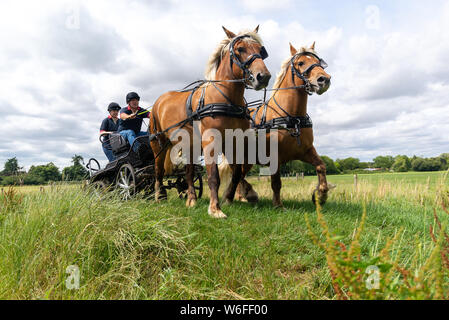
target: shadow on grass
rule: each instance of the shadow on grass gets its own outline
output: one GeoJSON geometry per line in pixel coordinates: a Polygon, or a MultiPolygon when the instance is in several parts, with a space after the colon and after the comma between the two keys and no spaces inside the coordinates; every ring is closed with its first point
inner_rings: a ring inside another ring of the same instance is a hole
{"type": "MultiPolygon", "coordinates": [[[[256,210],[264,213],[268,212],[275,214],[295,213],[300,214],[312,214],[316,213],[316,208],[311,200],[294,200],[288,199],[283,201],[283,208],[275,208],[272,203],[271,199],[262,198],[256,203],[252,203],[235,201],[230,205],[223,206],[224,209],[231,214],[237,211],[252,211],[256,210]]],[[[350,217],[358,218],[362,214],[363,208],[362,203],[339,202],[335,201],[327,201],[325,205],[322,206],[322,213],[331,215],[334,214],[344,214],[350,217]]]]}

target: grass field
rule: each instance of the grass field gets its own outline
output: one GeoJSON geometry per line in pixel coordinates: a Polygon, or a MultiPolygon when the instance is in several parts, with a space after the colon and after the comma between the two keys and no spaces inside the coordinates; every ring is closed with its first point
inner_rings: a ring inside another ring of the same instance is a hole
{"type": "MultiPolygon", "coordinates": [[[[229,217],[225,220],[214,220],[207,215],[208,191],[205,186],[205,195],[194,209],[186,209],[184,202],[171,193],[167,202],[157,203],[141,199],[121,203],[111,193],[100,199],[76,186],[46,186],[42,192],[39,188],[15,188],[16,194],[0,197],[0,299],[296,299],[335,299],[342,298],[341,287],[346,298],[363,297],[361,278],[346,287],[331,275],[337,262],[342,264],[337,267],[354,275],[361,262],[346,264],[333,260],[329,253],[336,253],[332,243],[338,241],[342,247],[353,247],[359,261],[367,261],[376,256],[385,256],[384,246],[389,247],[391,263],[411,272],[420,284],[403,291],[396,289],[404,279],[395,273],[385,288],[372,297],[383,299],[441,297],[440,291],[447,289],[447,272],[443,267],[445,259],[434,253],[444,252],[441,242],[437,245],[432,240],[429,228],[439,229],[433,215],[435,211],[444,229],[449,221],[449,216],[442,210],[441,203],[449,200],[449,178],[445,172],[432,173],[376,174],[358,175],[357,189],[352,175],[329,176],[328,180],[336,186],[319,216],[311,200],[312,191],[316,185],[316,177],[283,179],[282,195],[285,209],[274,209],[271,204],[271,189],[266,179],[250,178],[261,199],[257,205],[237,202],[222,209],[229,217]],[[66,288],[66,269],[71,264],[80,268],[80,288],[72,291],[66,288]],[[359,234],[356,230],[362,219],[365,205],[364,230],[359,234]],[[325,244],[321,247],[312,241],[311,231],[325,244]],[[317,220],[323,216],[330,233],[322,232],[324,225],[317,220]],[[396,236],[394,241],[387,240],[396,236]]],[[[350,255],[343,249],[337,253],[344,257],[350,255]]]]}

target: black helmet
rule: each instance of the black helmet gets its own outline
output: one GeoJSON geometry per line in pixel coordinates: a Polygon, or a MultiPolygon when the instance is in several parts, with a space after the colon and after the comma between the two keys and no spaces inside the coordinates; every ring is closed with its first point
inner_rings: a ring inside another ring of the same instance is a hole
{"type": "Polygon", "coordinates": [[[128,104],[132,99],[136,99],[140,101],[140,98],[138,94],[134,92],[131,92],[126,95],[126,103],[128,104]]]}
{"type": "Polygon", "coordinates": [[[110,103],[108,107],[108,111],[117,110],[117,111],[121,109],[121,107],[119,106],[120,105],[114,102],[113,102],[111,103],[110,103]]]}

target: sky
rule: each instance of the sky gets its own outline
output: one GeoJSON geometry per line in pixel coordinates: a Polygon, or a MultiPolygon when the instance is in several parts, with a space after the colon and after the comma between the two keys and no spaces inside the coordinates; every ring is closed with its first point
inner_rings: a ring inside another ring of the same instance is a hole
{"type": "MultiPolygon", "coordinates": [[[[222,25],[234,32],[260,26],[259,32],[270,55],[265,62],[273,76],[270,82],[271,88],[283,60],[290,56],[289,41],[297,48],[316,42],[316,51],[330,65],[326,70],[332,77],[331,87],[324,95],[309,97],[308,112],[314,123],[315,146],[319,154],[337,158],[355,157],[367,162],[379,155],[413,155],[432,157],[449,151],[449,4],[445,1],[383,1],[279,0],[201,1],[171,0],[135,1],[129,0],[61,1],[43,0],[39,1],[1,0],[0,8],[0,109],[4,119],[0,128],[0,169],[8,158],[17,157],[20,165],[25,167],[52,162],[61,168],[70,165],[72,155],[78,154],[87,159],[94,157],[106,163],[98,137],[100,123],[107,115],[107,106],[112,100],[125,107],[125,94],[135,90],[141,97],[141,107],[148,108],[164,92],[183,88],[188,83],[204,78],[204,71],[209,55],[225,36],[222,25]]],[[[262,98],[263,92],[246,92],[249,100],[262,98]]]]}

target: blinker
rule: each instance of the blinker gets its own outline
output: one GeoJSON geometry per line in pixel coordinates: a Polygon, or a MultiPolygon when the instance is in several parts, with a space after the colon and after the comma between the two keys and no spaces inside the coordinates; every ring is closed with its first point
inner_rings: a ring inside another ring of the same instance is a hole
{"type": "Polygon", "coordinates": [[[320,62],[320,66],[324,69],[325,69],[329,66],[328,65],[324,60],[320,58],[319,60],[320,62]]]}
{"type": "Polygon", "coordinates": [[[262,59],[263,60],[267,58],[268,58],[269,55],[264,46],[262,46],[260,50],[260,55],[262,59]]]}

